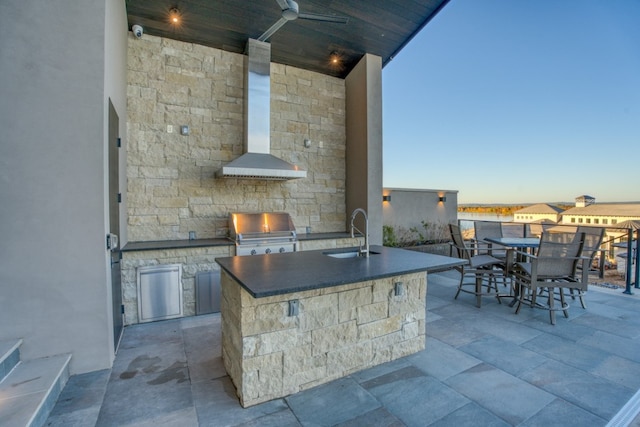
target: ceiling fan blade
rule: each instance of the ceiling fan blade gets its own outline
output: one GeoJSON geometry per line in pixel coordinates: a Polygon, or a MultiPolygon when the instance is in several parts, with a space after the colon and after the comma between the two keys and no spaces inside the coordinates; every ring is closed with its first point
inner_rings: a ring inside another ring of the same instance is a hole
{"type": "Polygon", "coordinates": [[[282,11],[288,8],[289,6],[286,0],[276,0],[282,11]]]}
{"type": "Polygon", "coordinates": [[[285,20],[287,19],[281,18],[275,23],[260,36],[259,36],[257,40],[260,41],[264,42],[265,41],[269,38],[279,29],[286,23],[289,21],[285,20]]]}
{"type": "Polygon", "coordinates": [[[304,13],[299,13],[297,18],[303,19],[319,21],[327,22],[340,23],[345,24],[349,22],[349,18],[344,16],[328,15],[324,14],[304,13]]]}

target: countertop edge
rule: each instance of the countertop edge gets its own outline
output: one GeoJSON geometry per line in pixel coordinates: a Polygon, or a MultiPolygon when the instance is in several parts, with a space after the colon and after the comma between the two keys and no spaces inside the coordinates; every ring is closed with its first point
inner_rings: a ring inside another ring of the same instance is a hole
{"type": "Polygon", "coordinates": [[[227,246],[233,246],[234,242],[227,238],[214,238],[210,239],[180,240],[149,241],[129,242],[120,250],[124,252],[147,251],[173,249],[198,248],[204,247],[227,246]]]}
{"type": "MultiPolygon", "coordinates": [[[[228,238],[224,237],[218,238],[201,239],[189,240],[168,240],[128,242],[125,246],[121,248],[121,252],[150,251],[157,250],[195,248],[222,246],[235,246],[235,242],[228,238]]],[[[350,238],[350,234],[346,232],[326,232],[324,233],[313,233],[309,234],[303,233],[297,235],[298,241],[326,240],[335,239],[350,238]]]]}

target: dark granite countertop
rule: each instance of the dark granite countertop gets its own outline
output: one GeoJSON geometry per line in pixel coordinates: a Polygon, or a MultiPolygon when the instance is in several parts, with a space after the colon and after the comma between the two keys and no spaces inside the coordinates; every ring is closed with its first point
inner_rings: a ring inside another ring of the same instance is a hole
{"type": "Polygon", "coordinates": [[[177,240],[133,242],[128,243],[122,248],[122,252],[153,250],[189,248],[206,247],[217,246],[231,246],[235,244],[232,240],[225,238],[216,238],[212,239],[177,240]]]}
{"type": "Polygon", "coordinates": [[[346,252],[355,248],[306,251],[278,254],[216,258],[216,262],[248,291],[255,298],[263,297],[347,284],[424,271],[429,272],[444,270],[467,263],[464,260],[438,255],[372,245],[371,251],[376,253],[367,258],[335,258],[325,255],[325,253],[346,252]]]}
{"type": "MultiPolygon", "coordinates": [[[[228,238],[212,238],[210,239],[180,240],[146,241],[140,242],[128,242],[121,250],[124,252],[170,249],[190,248],[220,246],[232,246],[236,243],[228,238]]],[[[309,233],[311,234],[302,233],[297,235],[298,241],[313,240],[323,240],[349,238],[351,234],[344,232],[331,232],[329,233],[309,233]]]]}

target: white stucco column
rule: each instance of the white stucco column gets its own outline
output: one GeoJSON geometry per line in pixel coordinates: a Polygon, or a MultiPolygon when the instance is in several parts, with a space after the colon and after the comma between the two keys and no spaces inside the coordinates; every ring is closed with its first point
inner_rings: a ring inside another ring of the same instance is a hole
{"type": "Polygon", "coordinates": [[[383,223],[382,204],[382,93],[382,62],[379,56],[366,54],[345,79],[346,93],[346,192],[347,226],[348,228],[351,213],[357,208],[363,208],[368,212],[370,240],[371,244],[382,244],[382,227],[383,223]]]}

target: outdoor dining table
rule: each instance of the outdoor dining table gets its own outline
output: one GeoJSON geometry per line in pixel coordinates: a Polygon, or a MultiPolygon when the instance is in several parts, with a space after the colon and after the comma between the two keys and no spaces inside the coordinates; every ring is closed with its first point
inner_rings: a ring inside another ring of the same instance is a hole
{"type": "Polygon", "coordinates": [[[540,243],[540,237],[488,237],[484,239],[490,243],[494,243],[505,247],[512,250],[519,249],[524,249],[537,248],[540,243]]]}
{"type": "MultiPolygon", "coordinates": [[[[540,238],[536,237],[487,237],[484,240],[492,244],[496,244],[505,247],[507,251],[506,256],[505,274],[510,276],[513,263],[516,262],[524,261],[524,256],[520,254],[514,258],[513,254],[514,252],[531,251],[539,247],[540,242],[540,238]]],[[[513,283],[513,295],[512,293],[513,299],[508,305],[512,307],[517,301],[517,296],[518,288],[513,283]]]]}

